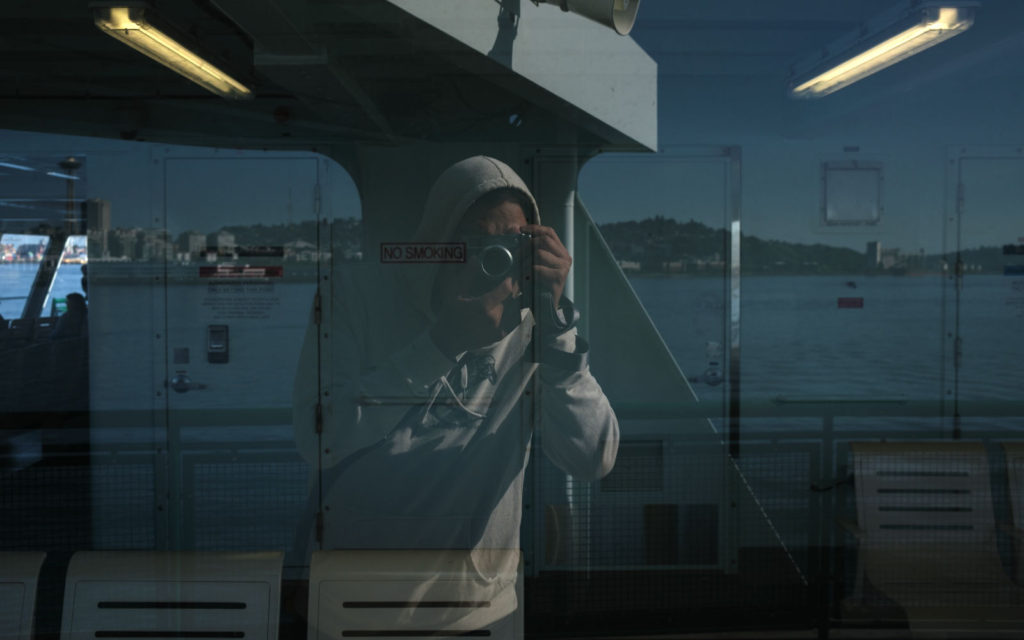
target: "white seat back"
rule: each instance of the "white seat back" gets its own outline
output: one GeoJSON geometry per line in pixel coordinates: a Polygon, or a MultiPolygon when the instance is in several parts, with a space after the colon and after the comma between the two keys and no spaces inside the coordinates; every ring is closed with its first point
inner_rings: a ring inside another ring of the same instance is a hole
{"type": "Polygon", "coordinates": [[[940,544],[978,546],[994,549],[995,528],[987,453],[980,443],[854,443],[850,445],[854,457],[858,523],[864,534],[862,544],[867,546],[894,547],[940,544]]]}
{"type": "Polygon", "coordinates": [[[1013,528],[1015,581],[1019,584],[1024,585],[1024,443],[1003,443],[1007,473],[1008,489],[1008,496],[1011,509],[1011,524],[1013,528]]]}
{"type": "Polygon", "coordinates": [[[46,556],[45,552],[0,552],[0,638],[4,639],[29,640],[32,634],[37,588],[40,570],[46,556]]]}
{"type": "Polygon", "coordinates": [[[63,640],[142,637],[235,638],[275,640],[278,635],[283,554],[279,552],[243,553],[183,552],[122,552],[80,552],[73,556],[67,572],[61,635],[63,640]]]}
{"type": "Polygon", "coordinates": [[[1024,531],[1024,443],[1004,443],[1003,445],[1006,463],[1012,522],[1015,528],[1024,531]]]}
{"type": "Polygon", "coordinates": [[[311,561],[308,640],[330,640],[355,637],[392,638],[431,637],[484,637],[503,640],[516,640],[522,637],[521,557],[518,550],[430,551],[334,551],[314,553],[311,561]]]}

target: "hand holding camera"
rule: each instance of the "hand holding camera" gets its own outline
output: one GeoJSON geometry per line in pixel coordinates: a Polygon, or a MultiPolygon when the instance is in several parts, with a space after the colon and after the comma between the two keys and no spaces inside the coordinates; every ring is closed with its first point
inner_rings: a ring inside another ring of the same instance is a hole
{"type": "Polygon", "coordinates": [[[520,230],[532,236],[531,243],[533,247],[533,265],[532,273],[539,291],[550,291],[555,309],[560,303],[573,259],[553,228],[537,225],[526,225],[520,230]]]}
{"type": "Polygon", "coordinates": [[[528,224],[520,227],[517,233],[481,236],[467,246],[470,259],[460,266],[448,296],[443,294],[437,322],[432,332],[435,343],[446,355],[453,356],[460,352],[485,346],[503,338],[520,323],[520,308],[532,307],[537,299],[543,298],[545,304],[557,308],[564,289],[572,259],[553,228],[528,224]]]}
{"type": "Polygon", "coordinates": [[[480,278],[475,286],[481,293],[492,288],[506,278],[510,277],[517,281],[525,299],[523,308],[532,306],[534,287],[550,292],[555,306],[559,303],[572,262],[572,258],[552,228],[538,225],[525,225],[517,234],[486,236],[480,242],[471,244],[468,248],[470,255],[476,257],[480,278]]]}

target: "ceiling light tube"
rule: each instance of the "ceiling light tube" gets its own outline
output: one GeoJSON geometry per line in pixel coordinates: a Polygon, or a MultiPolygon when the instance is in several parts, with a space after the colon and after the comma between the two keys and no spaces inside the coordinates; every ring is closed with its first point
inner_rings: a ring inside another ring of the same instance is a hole
{"type": "Polygon", "coordinates": [[[830,94],[965,31],[973,24],[974,4],[954,2],[915,4],[909,13],[902,16],[903,20],[888,23],[866,36],[854,35],[852,44],[838,44],[830,48],[811,70],[798,75],[791,83],[790,95],[801,98],[816,98],[830,94]]]}
{"type": "Polygon", "coordinates": [[[153,25],[146,17],[147,8],[143,6],[99,6],[94,8],[94,22],[104,32],[208,90],[226,98],[239,99],[252,98],[252,93],[250,89],[153,25]]]}

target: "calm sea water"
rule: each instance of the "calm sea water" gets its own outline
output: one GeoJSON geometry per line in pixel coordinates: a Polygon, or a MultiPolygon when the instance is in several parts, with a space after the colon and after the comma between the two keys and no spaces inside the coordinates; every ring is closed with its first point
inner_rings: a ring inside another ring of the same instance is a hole
{"type": "MultiPolygon", "coordinates": [[[[741,385],[744,402],[757,403],[835,397],[867,401],[880,400],[941,401],[953,390],[964,400],[995,404],[1019,402],[1024,398],[1024,335],[1024,278],[979,275],[966,277],[958,302],[957,293],[938,276],[918,277],[765,276],[742,279],[741,312],[741,385]],[[961,367],[954,373],[952,364],[953,336],[960,335],[961,367]],[[852,308],[839,305],[840,298],[855,298],[863,306],[852,308]]],[[[710,278],[634,278],[631,282],[683,371],[693,380],[709,367],[708,342],[726,343],[722,328],[724,292],[721,281],[710,278]]],[[[702,400],[719,400],[723,389],[698,380],[693,381],[694,390],[702,400]]],[[[920,426],[921,420],[906,419],[893,421],[902,426],[920,426]]],[[[790,426],[820,423],[797,418],[790,426]]],[[[1007,422],[989,420],[988,426],[1007,422]]],[[[847,424],[870,422],[846,420],[847,424]]]]}
{"type": "MultiPolygon", "coordinates": [[[[1024,399],[1024,335],[1024,278],[997,276],[968,276],[959,297],[948,285],[944,291],[941,277],[756,276],[743,278],[741,301],[741,386],[745,401],[755,402],[811,398],[941,400],[955,382],[961,399],[1002,402],[1024,399]],[[958,331],[961,338],[961,365],[954,382],[951,333],[958,331]],[[862,306],[847,309],[839,304],[840,298],[857,299],[862,306]]],[[[630,281],[701,400],[719,401],[725,386],[710,384],[727,354],[728,341],[723,331],[726,294],[722,281],[714,278],[637,278],[630,281]]],[[[0,264],[0,298],[13,298],[27,295],[36,271],[35,264],[0,264]]],[[[81,291],[79,265],[65,265],[58,271],[50,297],[81,291]]],[[[20,316],[24,298],[0,300],[0,314],[9,319],[20,316]]]]}
{"type": "MultiPolygon", "coordinates": [[[[0,264],[0,315],[9,320],[20,317],[24,306],[25,300],[30,290],[39,266],[35,263],[17,263],[13,264],[0,264]]],[[[63,298],[69,293],[82,293],[80,264],[66,264],[59,268],[52,287],[50,296],[45,302],[43,315],[50,315],[51,301],[52,297],[63,298]]]]}
{"type": "MultiPolygon", "coordinates": [[[[875,278],[813,277],[754,277],[743,279],[741,299],[742,390],[753,395],[798,397],[820,395],[872,397],[902,395],[917,397],[936,393],[940,383],[940,364],[942,349],[942,288],[938,278],[875,278]],[[839,298],[861,299],[862,308],[840,308],[839,298]]],[[[631,283],[687,376],[704,371],[708,364],[707,342],[727,343],[722,328],[724,295],[721,282],[710,278],[680,278],[668,279],[634,278],[631,283]]],[[[709,385],[695,381],[695,390],[701,391],[709,385]]]]}

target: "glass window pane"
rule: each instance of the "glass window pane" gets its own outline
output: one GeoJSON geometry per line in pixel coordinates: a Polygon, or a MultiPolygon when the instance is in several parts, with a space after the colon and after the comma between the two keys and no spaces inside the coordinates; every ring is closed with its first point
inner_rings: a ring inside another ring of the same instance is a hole
{"type": "Polygon", "coordinates": [[[1021,118],[1024,2],[850,2],[511,0],[479,2],[217,0],[93,10],[104,31],[71,3],[5,3],[0,74],[0,201],[0,584],[18,567],[38,574],[34,635],[55,638],[69,624],[128,612],[128,597],[150,592],[127,578],[152,560],[149,587],[190,568],[228,573],[269,557],[268,612],[247,603],[234,575],[168,591],[215,590],[214,605],[146,599],[131,628],[72,629],[85,635],[195,636],[194,620],[259,613],[262,636],[466,635],[495,637],[790,636],[1018,635],[1024,558],[1012,532],[1020,529],[1024,318],[1024,129],[1021,118]],[[123,45],[157,30],[252,92],[246,100],[123,45]],[[69,614],[95,584],[128,592],[87,615],[69,614]],[[74,582],[91,563],[99,575],[74,582]]]}
{"type": "Polygon", "coordinates": [[[0,244],[3,248],[3,285],[0,289],[3,293],[0,297],[0,313],[7,321],[20,318],[39,269],[41,261],[50,240],[47,236],[5,233],[0,240],[0,244]]]}
{"type": "Polygon", "coordinates": [[[87,276],[88,252],[87,239],[86,235],[68,236],[64,246],[64,250],[60,256],[60,261],[50,289],[50,293],[43,306],[52,317],[64,314],[67,310],[67,298],[69,294],[76,294],[86,297],[85,284],[87,276]]]}

